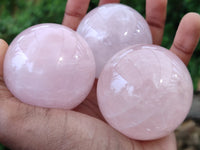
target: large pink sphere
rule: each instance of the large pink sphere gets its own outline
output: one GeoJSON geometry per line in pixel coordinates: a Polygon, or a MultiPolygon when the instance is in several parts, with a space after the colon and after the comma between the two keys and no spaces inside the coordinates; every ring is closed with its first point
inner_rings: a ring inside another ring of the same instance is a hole
{"type": "Polygon", "coordinates": [[[88,94],[93,84],[95,76],[95,63],[93,55],[88,45],[82,37],[72,30],[64,26],[55,24],[41,24],[28,28],[17,36],[10,45],[5,57],[4,66],[4,79],[8,88],[14,96],[23,102],[29,104],[43,107],[56,108],[61,108],[70,109],[75,107],[83,101],[88,94]]]}
{"type": "Polygon", "coordinates": [[[98,83],[97,93],[98,95],[98,104],[103,115],[109,124],[122,133],[133,139],[142,140],[151,140],[163,137],[169,134],[179,126],[185,118],[190,108],[193,95],[193,87],[190,75],[186,67],[178,57],[164,48],[152,45],[135,45],[116,54],[107,64],[101,74],[98,83]]]}
{"type": "Polygon", "coordinates": [[[94,54],[97,67],[96,70],[96,77],[100,77],[99,76],[102,70],[107,61],[116,53],[122,49],[126,48],[128,46],[136,44],[152,44],[152,38],[150,30],[148,25],[144,18],[135,10],[130,7],[120,4],[107,4],[96,8],[87,14],[83,19],[78,27],[77,32],[84,37],[84,38],[88,43],[92,50],[94,54]]]}

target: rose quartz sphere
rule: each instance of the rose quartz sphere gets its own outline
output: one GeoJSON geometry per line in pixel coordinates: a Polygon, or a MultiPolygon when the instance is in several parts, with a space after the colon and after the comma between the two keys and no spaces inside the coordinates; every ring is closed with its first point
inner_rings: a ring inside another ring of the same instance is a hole
{"type": "Polygon", "coordinates": [[[96,8],[87,14],[83,19],[78,27],[77,31],[88,43],[92,50],[94,54],[95,59],[97,68],[96,69],[96,77],[98,78],[104,66],[109,59],[116,53],[122,49],[126,48],[128,46],[136,44],[152,44],[152,38],[150,30],[148,25],[144,18],[135,10],[130,7],[120,4],[107,4],[96,8]]]}
{"type": "Polygon", "coordinates": [[[143,140],[152,140],[163,137],[170,134],[173,131],[180,125],[185,118],[190,108],[193,96],[193,87],[190,75],[186,67],[178,57],[166,49],[158,46],[150,45],[135,45],[116,54],[106,65],[99,78],[97,91],[99,107],[103,115],[109,124],[119,131],[132,139],[143,140]]]}
{"type": "Polygon", "coordinates": [[[93,55],[88,45],[82,37],[72,30],[64,26],[55,24],[41,24],[28,28],[17,36],[10,45],[5,57],[4,64],[4,79],[8,88],[15,97],[25,103],[37,106],[52,108],[58,108],[71,109],[75,107],[85,99],[92,87],[95,77],[95,63],[93,55]]]}

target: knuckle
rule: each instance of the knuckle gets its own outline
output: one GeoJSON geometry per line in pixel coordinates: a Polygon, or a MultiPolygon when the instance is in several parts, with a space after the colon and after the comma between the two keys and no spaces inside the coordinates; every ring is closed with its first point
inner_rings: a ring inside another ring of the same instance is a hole
{"type": "Polygon", "coordinates": [[[160,18],[153,17],[149,17],[148,16],[147,21],[149,25],[149,26],[154,27],[161,29],[163,29],[165,25],[165,20],[161,20],[160,18]]]}
{"type": "Polygon", "coordinates": [[[82,18],[84,16],[80,11],[74,10],[76,11],[66,9],[65,14],[67,16],[79,18],[82,18]]]}
{"type": "Polygon", "coordinates": [[[182,44],[178,42],[174,42],[173,47],[178,51],[184,54],[184,55],[188,55],[188,56],[192,55],[193,51],[189,50],[182,44]]]}

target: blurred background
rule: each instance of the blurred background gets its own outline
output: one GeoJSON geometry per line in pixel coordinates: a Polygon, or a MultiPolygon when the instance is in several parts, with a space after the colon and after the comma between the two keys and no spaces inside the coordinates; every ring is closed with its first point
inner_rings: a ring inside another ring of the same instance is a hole
{"type": "MultiPolygon", "coordinates": [[[[0,0],[0,38],[4,39],[9,43],[13,40],[15,36],[25,29],[33,25],[41,23],[62,23],[63,15],[65,10],[66,0],[56,0],[52,1],[46,0],[0,0]]],[[[192,108],[190,113],[185,121],[176,131],[178,150],[200,150],[200,93],[200,45],[199,43],[194,53],[188,66],[190,72],[192,77],[194,88],[194,100],[192,108]]],[[[169,49],[172,43],[178,26],[181,19],[186,13],[191,12],[196,12],[200,14],[200,0],[168,0],[167,18],[166,23],[165,31],[162,46],[163,46],[169,49]]],[[[145,0],[121,0],[121,3],[125,4],[130,6],[138,11],[145,17],[145,0]]],[[[94,8],[98,5],[98,0],[91,0],[90,5],[88,11],[94,8]]],[[[7,148],[0,144],[0,150],[6,150],[7,148]]]]}

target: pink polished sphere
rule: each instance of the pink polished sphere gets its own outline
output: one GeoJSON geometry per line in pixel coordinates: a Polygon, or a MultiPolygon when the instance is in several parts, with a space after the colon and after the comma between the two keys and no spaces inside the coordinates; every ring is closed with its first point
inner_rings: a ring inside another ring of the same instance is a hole
{"type": "Polygon", "coordinates": [[[190,108],[193,96],[193,87],[190,75],[186,67],[178,57],[166,49],[159,46],[149,45],[135,45],[116,54],[107,64],[101,74],[98,83],[97,93],[98,97],[98,104],[103,115],[109,124],[119,131],[132,139],[143,140],[151,140],[163,137],[169,134],[179,126],[185,118],[190,108]]]}
{"type": "Polygon", "coordinates": [[[55,24],[41,24],[28,28],[17,36],[10,45],[5,57],[4,64],[4,79],[8,88],[14,96],[23,102],[29,104],[43,107],[54,108],[61,108],[70,109],[75,107],[83,101],[91,90],[95,77],[95,63],[93,55],[88,45],[82,37],[72,30],[64,26],[55,24]]]}
{"type": "Polygon", "coordinates": [[[96,8],[90,12],[84,17],[79,26],[77,30],[78,33],[83,36],[83,37],[88,43],[92,50],[94,54],[95,59],[97,68],[96,69],[96,77],[100,77],[99,76],[104,66],[111,57],[116,53],[122,49],[126,48],[128,46],[136,44],[152,44],[152,38],[150,30],[148,25],[144,18],[135,10],[130,7],[120,4],[107,4],[96,8]]]}

